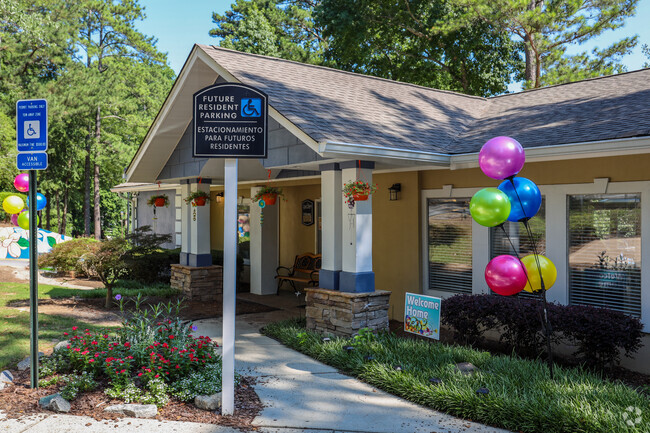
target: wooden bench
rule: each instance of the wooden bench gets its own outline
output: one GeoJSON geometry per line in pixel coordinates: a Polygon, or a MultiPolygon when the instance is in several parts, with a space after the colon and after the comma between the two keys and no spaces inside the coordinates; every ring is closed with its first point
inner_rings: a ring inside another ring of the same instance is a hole
{"type": "Polygon", "coordinates": [[[321,265],[321,254],[304,253],[300,255],[296,255],[293,267],[290,268],[282,266],[277,267],[275,277],[278,281],[278,285],[276,295],[279,295],[279,290],[284,282],[288,282],[291,286],[296,294],[301,293],[296,287],[296,283],[304,283],[312,287],[317,286],[319,281],[319,272],[321,265]]]}

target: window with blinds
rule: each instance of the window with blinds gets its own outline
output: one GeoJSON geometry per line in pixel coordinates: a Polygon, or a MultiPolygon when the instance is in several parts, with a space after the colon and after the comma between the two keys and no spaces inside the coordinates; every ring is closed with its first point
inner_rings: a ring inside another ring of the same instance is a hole
{"type": "Polygon", "coordinates": [[[429,289],[447,291],[457,293],[472,293],[472,220],[469,210],[469,198],[461,199],[428,199],[427,205],[428,215],[428,227],[429,289]]]}
{"type": "MultiPolygon", "coordinates": [[[[546,255],[546,225],[545,198],[542,198],[542,202],[539,212],[528,222],[532,235],[532,241],[529,236],[522,222],[517,223],[508,221],[503,225],[503,229],[499,227],[494,227],[490,228],[490,259],[500,255],[512,255],[516,256],[518,251],[520,259],[533,253],[533,240],[539,255],[546,255]]],[[[537,298],[534,294],[522,290],[518,296],[526,298],[537,298]]]]}
{"type": "Polygon", "coordinates": [[[602,194],[600,195],[574,195],[568,197],[569,285],[569,304],[605,307],[639,317],[641,313],[641,202],[639,194],[602,194]]]}

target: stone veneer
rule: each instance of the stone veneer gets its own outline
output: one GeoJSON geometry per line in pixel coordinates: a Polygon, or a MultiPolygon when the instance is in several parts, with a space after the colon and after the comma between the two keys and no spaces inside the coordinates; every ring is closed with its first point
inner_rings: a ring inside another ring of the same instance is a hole
{"type": "Polygon", "coordinates": [[[176,264],[171,264],[171,276],[170,283],[171,287],[181,290],[185,299],[193,301],[202,301],[211,302],[216,301],[222,293],[223,278],[222,277],[222,266],[215,265],[206,267],[193,267],[176,264]]]}
{"type": "Polygon", "coordinates": [[[376,331],[389,330],[389,321],[388,317],[389,299],[391,292],[387,291],[378,291],[363,293],[357,293],[343,292],[319,288],[306,288],[306,321],[307,329],[314,330],[323,334],[331,334],[348,337],[357,333],[362,328],[369,328],[376,331]]]}

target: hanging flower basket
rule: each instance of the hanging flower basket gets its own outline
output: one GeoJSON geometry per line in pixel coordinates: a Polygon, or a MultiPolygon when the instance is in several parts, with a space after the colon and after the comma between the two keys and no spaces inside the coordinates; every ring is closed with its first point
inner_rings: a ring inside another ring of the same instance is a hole
{"type": "Polygon", "coordinates": [[[169,199],[167,195],[165,194],[161,194],[163,195],[157,195],[151,196],[147,202],[148,206],[163,207],[163,206],[168,207],[169,205],[169,199]]]}
{"type": "Polygon", "coordinates": [[[366,201],[370,195],[376,191],[377,187],[374,185],[361,181],[350,181],[345,184],[343,189],[343,193],[347,200],[349,204],[353,203],[357,201],[366,201]]]}
{"type": "Polygon", "coordinates": [[[266,205],[275,205],[277,198],[277,194],[270,193],[268,194],[264,194],[262,197],[266,205]]]}
{"type": "Polygon", "coordinates": [[[208,192],[202,191],[194,191],[187,197],[183,200],[187,203],[191,202],[192,206],[205,206],[206,202],[210,201],[210,196],[208,192]]]}
{"type": "Polygon", "coordinates": [[[252,199],[253,202],[257,202],[262,199],[266,205],[274,205],[276,202],[278,196],[283,196],[282,189],[280,188],[268,186],[263,186],[252,199]]]}

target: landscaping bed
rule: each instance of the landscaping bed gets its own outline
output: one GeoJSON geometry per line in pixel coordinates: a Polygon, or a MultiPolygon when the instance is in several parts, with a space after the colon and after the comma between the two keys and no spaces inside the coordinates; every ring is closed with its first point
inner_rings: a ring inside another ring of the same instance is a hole
{"type": "Polygon", "coordinates": [[[400,337],[388,333],[377,335],[365,332],[351,339],[331,337],[329,341],[324,341],[322,336],[305,330],[303,325],[293,320],[265,326],[263,333],[293,348],[356,377],[372,385],[416,403],[463,418],[515,431],[530,432],[592,432],[647,431],[650,424],[650,398],[621,383],[612,383],[593,373],[576,368],[556,367],[553,380],[544,361],[522,359],[514,356],[493,355],[487,352],[464,347],[400,337]],[[472,374],[464,374],[457,365],[468,362],[477,368],[472,374]]]}

